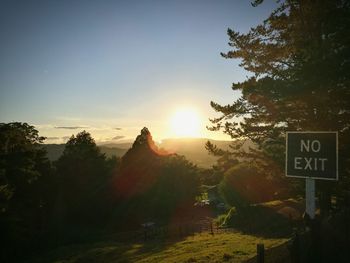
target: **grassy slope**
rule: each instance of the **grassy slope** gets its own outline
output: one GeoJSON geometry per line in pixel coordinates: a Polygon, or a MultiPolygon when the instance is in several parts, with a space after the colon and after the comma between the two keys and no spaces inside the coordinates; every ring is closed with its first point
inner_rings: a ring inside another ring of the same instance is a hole
{"type": "MultiPolygon", "coordinates": [[[[274,247],[286,247],[282,245],[288,240],[284,238],[276,239],[265,239],[249,235],[245,235],[238,233],[223,233],[212,235],[205,233],[187,237],[183,240],[175,242],[165,241],[152,241],[145,243],[131,243],[103,242],[84,245],[74,245],[56,249],[31,262],[53,262],[57,263],[98,262],[190,262],[240,262],[245,261],[255,256],[257,243],[264,243],[266,249],[274,247]]],[[[287,253],[282,251],[280,254],[287,253]]],[[[267,256],[272,256],[267,253],[267,256]]]]}

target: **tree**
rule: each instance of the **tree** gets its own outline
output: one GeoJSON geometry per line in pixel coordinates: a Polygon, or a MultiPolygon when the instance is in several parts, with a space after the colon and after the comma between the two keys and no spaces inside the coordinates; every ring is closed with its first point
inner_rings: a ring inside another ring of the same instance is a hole
{"type": "Polygon", "coordinates": [[[63,223],[71,224],[72,223],[86,224],[95,223],[100,219],[102,219],[105,212],[106,204],[107,186],[109,182],[109,169],[112,169],[111,160],[107,161],[105,155],[101,153],[94,140],[88,132],[82,131],[75,136],[71,136],[66,145],[62,155],[58,160],[56,164],[59,183],[59,193],[56,204],[58,217],[62,217],[63,223]]]}
{"type": "MultiPolygon", "coordinates": [[[[231,152],[229,153],[257,163],[265,172],[280,176],[283,170],[284,160],[285,131],[290,130],[301,131],[316,130],[339,132],[339,168],[342,190],[348,189],[350,176],[349,164],[350,160],[350,29],[350,1],[338,0],[312,1],[286,0],[281,2],[279,7],[261,24],[253,28],[247,33],[241,33],[228,28],[228,33],[232,50],[222,55],[226,59],[241,59],[240,66],[253,75],[241,83],[234,83],[231,89],[241,92],[241,97],[231,104],[223,106],[211,101],[211,106],[222,115],[211,120],[214,125],[208,129],[221,130],[235,139],[242,140],[250,140],[258,147],[248,152],[231,152]]],[[[256,0],[253,5],[258,6],[262,1],[256,0]]],[[[330,205],[330,198],[325,198],[330,205]]]]}
{"type": "Polygon", "coordinates": [[[185,204],[189,204],[192,206],[196,196],[199,192],[199,185],[198,168],[190,162],[183,156],[175,154],[163,158],[161,172],[156,183],[150,193],[149,196],[155,205],[154,209],[158,211],[158,214],[164,215],[164,214],[169,216],[171,212],[174,212],[174,209],[185,204]]]}
{"type": "MultiPolygon", "coordinates": [[[[12,123],[0,123],[0,211],[1,243],[7,247],[6,252],[10,258],[16,256],[16,249],[24,251],[34,245],[31,241],[42,237],[45,223],[47,223],[51,202],[51,166],[49,161],[46,156],[46,151],[43,149],[42,144],[45,138],[40,136],[34,126],[29,125],[26,123],[14,122],[12,123]],[[15,255],[10,255],[12,251],[15,255]]],[[[6,261],[6,253],[1,255],[4,261],[6,261]]]]}
{"type": "MultiPolygon", "coordinates": [[[[38,136],[38,131],[32,126],[31,126],[26,123],[20,123],[16,122],[7,124],[3,123],[0,124],[0,151],[1,156],[0,163],[1,167],[0,174],[0,183],[4,200],[8,201],[20,194],[22,187],[38,179],[41,175],[38,169],[40,165],[38,161],[43,161],[46,152],[39,146],[46,138],[38,136]]],[[[3,203],[2,209],[7,210],[9,203],[3,203]]]]}
{"type": "Polygon", "coordinates": [[[147,220],[163,222],[169,218],[179,206],[186,204],[192,208],[199,187],[198,168],[183,157],[176,154],[170,154],[161,149],[156,146],[148,129],[145,127],[137,137],[132,146],[122,158],[119,172],[114,178],[113,184],[116,194],[116,215],[119,219],[124,220],[123,227],[127,226],[131,227],[138,226],[147,220]]]}
{"type": "Polygon", "coordinates": [[[285,186],[272,178],[260,173],[253,164],[241,163],[232,167],[225,172],[223,180],[219,183],[219,191],[226,203],[232,206],[235,206],[237,210],[240,210],[250,205],[250,204],[266,202],[279,198],[284,197],[286,190],[285,186]]]}
{"type": "Polygon", "coordinates": [[[114,178],[113,186],[114,185],[117,198],[122,199],[127,199],[141,194],[147,191],[151,187],[152,187],[159,174],[159,168],[160,170],[162,156],[166,156],[167,153],[160,151],[154,142],[148,128],[144,127],[136,138],[131,148],[126,152],[121,161],[120,171],[114,178]]]}

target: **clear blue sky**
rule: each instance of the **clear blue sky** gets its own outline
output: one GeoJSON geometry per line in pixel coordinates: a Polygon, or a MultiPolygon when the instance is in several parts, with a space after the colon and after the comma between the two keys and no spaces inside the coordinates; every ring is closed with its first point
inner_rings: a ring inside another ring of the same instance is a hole
{"type": "Polygon", "coordinates": [[[133,138],[143,126],[147,126],[157,141],[173,135],[169,127],[169,120],[174,112],[181,107],[189,107],[196,110],[203,126],[201,137],[223,138],[218,134],[206,132],[207,119],[216,115],[209,105],[211,100],[226,104],[237,98],[230,88],[232,82],[243,81],[248,74],[238,67],[239,61],[225,60],[219,54],[229,50],[227,33],[227,27],[244,32],[264,20],[276,5],[275,1],[266,1],[258,7],[253,8],[248,0],[214,1],[165,1],[73,1],[55,0],[32,1],[0,0],[0,122],[20,121],[29,123],[36,126],[42,135],[50,137],[47,142],[59,142],[65,137],[84,129],[92,133],[97,141],[109,140],[115,137],[123,139],[133,138]]]}

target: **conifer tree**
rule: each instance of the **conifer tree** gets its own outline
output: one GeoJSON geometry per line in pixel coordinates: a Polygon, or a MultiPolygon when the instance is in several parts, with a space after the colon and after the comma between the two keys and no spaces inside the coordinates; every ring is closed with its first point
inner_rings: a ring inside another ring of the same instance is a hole
{"type": "MultiPolygon", "coordinates": [[[[232,48],[230,52],[220,54],[227,59],[240,59],[240,66],[251,73],[251,77],[240,83],[233,83],[232,90],[241,92],[240,98],[229,105],[221,105],[215,102],[211,102],[212,108],[222,116],[211,119],[212,125],[209,130],[221,130],[233,138],[243,141],[247,139],[255,143],[258,147],[248,152],[231,151],[230,154],[243,156],[252,160],[267,172],[276,175],[283,174],[285,131],[339,131],[339,172],[341,189],[345,190],[349,187],[350,138],[350,1],[340,0],[310,1],[292,0],[280,1],[279,7],[262,23],[252,28],[246,34],[228,28],[229,44],[232,48]]],[[[219,153],[209,142],[206,147],[213,153],[219,153]]],[[[257,9],[263,1],[256,0],[253,4],[257,9]]]]}

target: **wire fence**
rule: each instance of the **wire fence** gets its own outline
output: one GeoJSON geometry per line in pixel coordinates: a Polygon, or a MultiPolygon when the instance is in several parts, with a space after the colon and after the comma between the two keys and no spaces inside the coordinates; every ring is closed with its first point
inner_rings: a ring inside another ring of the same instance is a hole
{"type": "Polygon", "coordinates": [[[122,241],[127,241],[142,242],[150,240],[163,239],[178,239],[197,234],[207,233],[213,235],[221,233],[232,232],[238,232],[235,229],[227,227],[223,227],[216,224],[213,220],[208,218],[208,219],[191,222],[186,222],[175,224],[165,225],[161,226],[153,225],[147,226],[136,230],[130,231],[120,232],[114,233],[103,237],[107,239],[122,241]]]}

